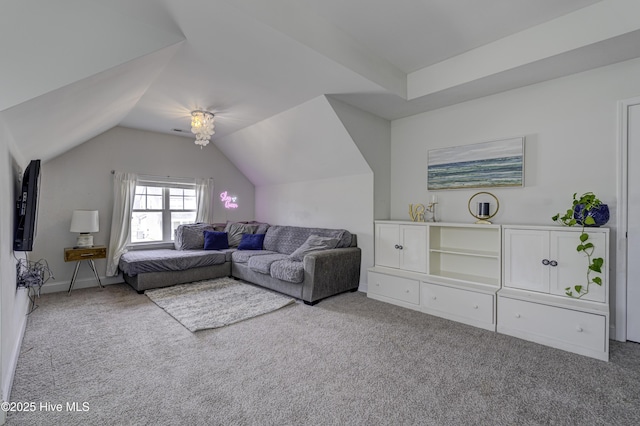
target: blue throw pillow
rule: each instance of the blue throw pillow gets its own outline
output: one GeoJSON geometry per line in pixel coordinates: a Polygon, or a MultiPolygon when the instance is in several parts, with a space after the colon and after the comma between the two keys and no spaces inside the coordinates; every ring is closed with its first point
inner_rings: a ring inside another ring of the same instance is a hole
{"type": "Polygon", "coordinates": [[[226,232],[210,231],[204,231],[204,250],[220,250],[229,248],[228,240],[228,236],[226,232]]]}
{"type": "Polygon", "coordinates": [[[238,247],[238,250],[263,250],[263,245],[264,239],[266,234],[243,234],[241,241],[238,247]]]}

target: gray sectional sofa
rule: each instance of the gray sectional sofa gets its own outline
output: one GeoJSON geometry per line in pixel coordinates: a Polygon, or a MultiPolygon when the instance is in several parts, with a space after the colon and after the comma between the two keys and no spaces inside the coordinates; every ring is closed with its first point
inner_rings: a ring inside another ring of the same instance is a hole
{"type": "Polygon", "coordinates": [[[147,289],[227,276],[234,277],[294,297],[312,305],[325,298],[344,292],[357,290],[360,278],[361,250],[357,246],[357,236],[345,230],[246,223],[225,224],[230,249],[204,250],[204,231],[214,231],[217,227],[206,224],[181,225],[176,233],[176,250],[146,250],[130,251],[122,256],[119,265],[126,282],[140,293],[147,289]],[[238,246],[244,234],[263,234],[264,240],[260,249],[243,250],[243,245],[238,246]]]}

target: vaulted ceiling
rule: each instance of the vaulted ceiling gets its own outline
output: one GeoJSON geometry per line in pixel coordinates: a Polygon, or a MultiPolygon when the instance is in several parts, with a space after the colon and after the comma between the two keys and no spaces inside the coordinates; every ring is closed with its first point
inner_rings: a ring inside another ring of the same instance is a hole
{"type": "Polygon", "coordinates": [[[25,158],[50,159],[112,127],[121,126],[166,133],[189,135],[189,112],[203,107],[216,113],[216,140],[325,94],[389,120],[529,84],[640,56],[640,2],[633,0],[266,0],[1,0],[0,11],[0,115],[25,158]]]}

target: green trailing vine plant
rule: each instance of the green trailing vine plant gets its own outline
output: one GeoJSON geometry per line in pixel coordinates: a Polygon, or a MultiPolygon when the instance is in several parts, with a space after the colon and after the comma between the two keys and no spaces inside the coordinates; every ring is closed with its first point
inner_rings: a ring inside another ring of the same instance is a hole
{"type": "Polygon", "coordinates": [[[578,252],[584,253],[587,258],[588,266],[586,276],[586,284],[579,284],[565,288],[565,294],[570,297],[581,298],[589,293],[590,286],[594,284],[602,286],[602,278],[599,276],[592,276],[593,273],[601,274],[604,262],[603,258],[598,257],[594,258],[593,255],[595,247],[589,240],[589,235],[585,230],[586,226],[595,225],[595,220],[587,213],[593,209],[598,207],[603,203],[591,192],[587,192],[577,198],[577,193],[573,193],[573,198],[572,207],[565,212],[562,216],[558,213],[552,217],[552,220],[566,226],[574,226],[581,223],[582,229],[579,238],[580,242],[576,248],[578,252]],[[580,223],[574,216],[575,210],[577,206],[581,206],[578,211],[578,217],[582,218],[580,223]]]}

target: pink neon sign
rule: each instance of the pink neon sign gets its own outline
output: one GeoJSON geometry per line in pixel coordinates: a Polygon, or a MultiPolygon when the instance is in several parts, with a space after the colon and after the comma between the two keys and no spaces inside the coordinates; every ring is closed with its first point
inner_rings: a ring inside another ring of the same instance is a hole
{"type": "Polygon", "coordinates": [[[238,208],[238,204],[236,203],[237,197],[228,195],[227,191],[225,191],[220,194],[221,201],[225,203],[224,204],[226,209],[233,209],[238,208]]]}

